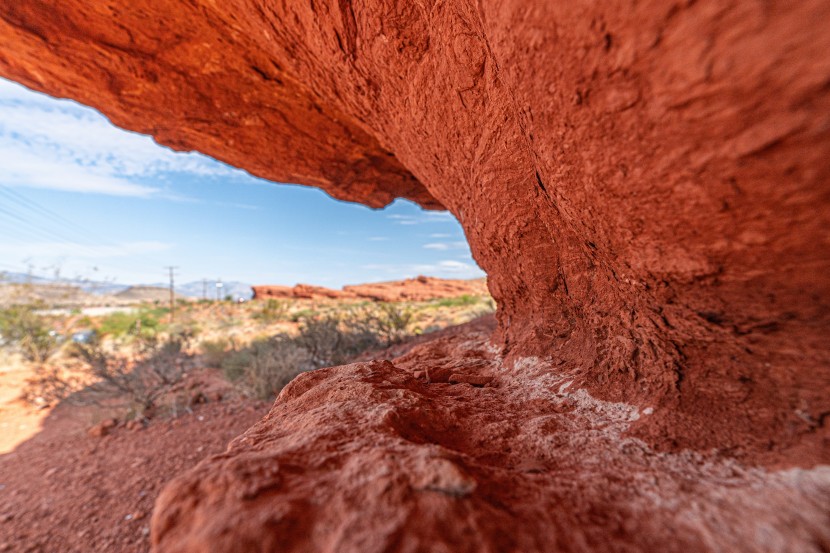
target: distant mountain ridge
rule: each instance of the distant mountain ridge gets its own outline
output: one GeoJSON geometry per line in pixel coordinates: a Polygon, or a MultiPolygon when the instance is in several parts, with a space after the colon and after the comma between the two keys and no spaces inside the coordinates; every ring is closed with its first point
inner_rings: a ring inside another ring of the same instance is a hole
{"type": "MultiPolygon", "coordinates": [[[[168,288],[168,283],[134,284],[126,284],[111,282],[72,278],[52,278],[17,272],[0,272],[0,283],[25,284],[59,284],[69,286],[74,286],[88,293],[98,295],[117,295],[131,288],[168,288]]],[[[216,281],[208,280],[206,288],[204,281],[194,281],[175,285],[175,294],[189,298],[202,298],[205,291],[207,299],[215,299],[217,293],[216,281]]],[[[253,296],[252,285],[239,281],[222,282],[221,299],[229,295],[234,299],[249,299],[253,296]]]]}

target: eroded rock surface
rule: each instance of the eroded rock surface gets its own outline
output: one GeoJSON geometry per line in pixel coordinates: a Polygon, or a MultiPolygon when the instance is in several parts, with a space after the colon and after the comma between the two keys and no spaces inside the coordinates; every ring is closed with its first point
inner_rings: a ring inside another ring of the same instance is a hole
{"type": "MultiPolygon", "coordinates": [[[[375,1],[315,0],[309,2],[132,0],[35,0],[0,4],[0,73],[34,88],[96,106],[120,126],[154,135],[160,142],[180,149],[197,149],[269,179],[321,186],[334,196],[378,207],[399,196],[452,212],[461,222],[499,308],[496,344],[505,357],[492,371],[526,389],[517,396],[500,396],[500,415],[516,417],[539,381],[529,375],[537,368],[553,379],[567,374],[572,387],[599,401],[654,413],[628,422],[620,432],[699,474],[693,456],[714,453],[759,469],[740,481],[773,486],[783,499],[775,512],[746,498],[745,511],[782,529],[806,499],[767,470],[815,470],[830,459],[830,347],[830,259],[826,229],[830,223],[830,43],[828,0],[749,2],[530,2],[522,0],[375,1]],[[545,361],[527,365],[529,355],[545,361]]],[[[321,372],[344,389],[371,391],[375,372],[387,373],[403,395],[423,394],[388,365],[321,372]]],[[[199,520],[180,504],[159,514],[166,543],[198,543],[199,520]]],[[[279,468],[280,490],[315,488],[315,482],[344,486],[336,462],[331,470],[300,467],[290,479],[279,468]]],[[[593,516],[608,538],[628,532],[610,527],[609,504],[597,499],[595,513],[553,526],[576,537],[593,516]]],[[[278,403],[272,416],[284,423],[317,428],[316,413],[278,403]]],[[[311,505],[302,532],[337,540],[333,524],[311,505]]],[[[729,532],[708,523],[697,547],[728,549],[729,532]]],[[[430,402],[476,409],[483,395],[428,395],[430,402]]],[[[622,464],[609,467],[636,495],[645,489],[622,464]]],[[[712,487],[695,505],[706,505],[729,488],[725,480],[705,478],[712,487]]],[[[265,422],[251,435],[264,442],[281,439],[280,428],[265,422]]],[[[557,488],[544,486],[520,502],[547,504],[557,488]]],[[[301,533],[275,523],[269,539],[301,539],[301,533]]],[[[212,482],[232,477],[234,468],[211,461],[212,482]]],[[[194,489],[225,506],[218,486],[194,489]]],[[[365,406],[389,401],[381,392],[371,392],[365,406]]],[[[402,526],[400,543],[411,543],[414,527],[402,526]]],[[[267,518],[269,499],[248,512],[267,518]]],[[[450,510],[443,519],[451,526],[464,513],[450,510]]],[[[509,501],[492,504],[511,519],[509,501]]],[[[451,458],[465,479],[472,468],[451,458]]],[[[244,458],[241,441],[227,459],[244,458]]],[[[488,473],[494,487],[511,485],[488,473]]],[[[460,414],[447,407],[448,425],[460,414]]],[[[562,516],[578,508],[564,501],[562,516]]],[[[662,499],[658,510],[677,512],[662,499]]],[[[601,439],[587,431],[584,444],[601,439]]],[[[281,441],[271,457],[283,458],[281,441]]]]}
{"type": "Polygon", "coordinates": [[[633,423],[655,415],[654,409],[598,400],[573,384],[575,375],[556,370],[550,360],[529,358],[508,368],[488,340],[489,329],[480,323],[420,346],[401,358],[325,369],[302,375],[285,388],[268,416],[231,444],[227,453],[209,458],[195,470],[173,481],[161,495],[153,522],[155,545],[168,552],[203,551],[459,552],[728,551],[819,552],[830,544],[830,467],[775,471],[747,467],[727,457],[690,452],[660,453],[626,433],[633,423]],[[453,383],[450,375],[484,377],[479,384],[453,383]]]}

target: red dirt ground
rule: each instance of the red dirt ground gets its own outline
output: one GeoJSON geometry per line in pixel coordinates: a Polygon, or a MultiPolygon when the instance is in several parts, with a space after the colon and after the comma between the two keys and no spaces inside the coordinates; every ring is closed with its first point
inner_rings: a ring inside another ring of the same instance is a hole
{"type": "Polygon", "coordinates": [[[0,552],[144,552],[149,550],[149,516],[158,493],[163,485],[174,476],[194,466],[205,457],[224,451],[229,441],[261,418],[269,408],[264,402],[229,402],[199,405],[191,413],[174,419],[154,421],[142,430],[129,430],[122,425],[103,438],[92,437],[78,423],[56,409],[45,420],[41,431],[10,453],[0,456],[0,552]]]}

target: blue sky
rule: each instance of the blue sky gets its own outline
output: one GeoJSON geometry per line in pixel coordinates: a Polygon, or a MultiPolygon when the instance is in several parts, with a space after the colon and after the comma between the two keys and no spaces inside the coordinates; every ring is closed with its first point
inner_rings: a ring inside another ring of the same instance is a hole
{"type": "Polygon", "coordinates": [[[381,211],[334,200],[321,191],[304,186],[273,184],[199,154],[177,153],[156,144],[151,138],[116,128],[98,112],[71,101],[51,98],[0,78],[0,271],[26,271],[30,266],[35,274],[50,275],[58,268],[62,276],[113,280],[124,283],[164,282],[164,265],[178,265],[180,282],[219,278],[254,283],[293,284],[299,282],[330,286],[404,278],[421,274],[451,278],[472,278],[484,276],[471,257],[461,226],[448,212],[426,212],[410,202],[399,200],[381,211]]]}

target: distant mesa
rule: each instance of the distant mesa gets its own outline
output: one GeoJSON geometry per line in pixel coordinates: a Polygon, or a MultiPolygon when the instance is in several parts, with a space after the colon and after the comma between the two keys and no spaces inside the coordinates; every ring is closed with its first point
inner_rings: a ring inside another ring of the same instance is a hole
{"type": "Polygon", "coordinates": [[[421,301],[467,295],[488,295],[486,278],[467,280],[457,280],[423,276],[410,279],[353,285],[346,285],[340,290],[305,284],[298,284],[292,287],[288,286],[268,285],[252,286],[254,299],[359,299],[384,302],[421,301]]]}
{"type": "MultiPolygon", "coordinates": [[[[170,297],[170,292],[168,288],[152,286],[131,286],[126,289],[115,294],[114,297],[118,299],[131,301],[144,302],[157,302],[168,301],[170,297]]],[[[186,299],[178,293],[174,295],[176,299],[186,299]]]]}

